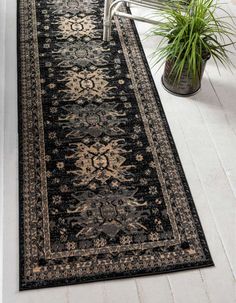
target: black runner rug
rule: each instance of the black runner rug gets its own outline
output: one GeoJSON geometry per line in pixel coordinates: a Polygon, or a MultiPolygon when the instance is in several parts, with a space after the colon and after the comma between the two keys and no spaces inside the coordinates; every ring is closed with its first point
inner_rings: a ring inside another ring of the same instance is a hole
{"type": "Polygon", "coordinates": [[[180,270],[209,266],[213,264],[199,220],[159,98],[156,91],[133,21],[116,19],[112,33],[112,42],[102,43],[103,0],[18,0],[19,138],[20,190],[20,290],[152,274],[165,273],[180,270]]]}

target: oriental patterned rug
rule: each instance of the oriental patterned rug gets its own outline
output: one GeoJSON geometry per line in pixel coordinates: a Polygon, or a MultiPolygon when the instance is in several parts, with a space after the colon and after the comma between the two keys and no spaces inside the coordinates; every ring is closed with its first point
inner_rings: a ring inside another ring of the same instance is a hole
{"type": "Polygon", "coordinates": [[[112,31],[113,40],[109,43],[102,42],[103,0],[18,0],[19,137],[20,157],[20,290],[153,274],[164,273],[213,265],[204,235],[162,107],[133,22],[127,19],[116,19],[112,31]]]}

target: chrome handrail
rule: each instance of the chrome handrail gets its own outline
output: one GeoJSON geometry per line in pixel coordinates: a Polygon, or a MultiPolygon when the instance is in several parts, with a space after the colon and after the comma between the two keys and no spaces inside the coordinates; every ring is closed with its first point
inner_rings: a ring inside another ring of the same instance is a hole
{"type": "Polygon", "coordinates": [[[106,41],[110,41],[111,37],[111,33],[112,17],[117,16],[132,19],[143,22],[151,23],[152,24],[157,24],[161,23],[157,21],[152,19],[146,18],[140,16],[134,15],[122,11],[118,11],[123,2],[124,3],[128,6],[131,4],[138,6],[146,7],[152,9],[157,9],[161,7],[163,0],[105,0],[104,12],[103,31],[103,40],[106,41]]]}

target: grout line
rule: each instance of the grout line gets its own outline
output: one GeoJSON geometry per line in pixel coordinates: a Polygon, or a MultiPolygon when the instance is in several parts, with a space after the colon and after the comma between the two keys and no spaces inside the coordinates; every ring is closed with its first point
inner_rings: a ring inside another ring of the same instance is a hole
{"type": "Polygon", "coordinates": [[[69,295],[69,286],[67,286],[66,289],[65,295],[66,299],[66,303],[69,303],[70,302],[69,295]]]}
{"type": "Polygon", "coordinates": [[[102,282],[102,287],[103,301],[105,303],[107,303],[107,295],[106,286],[106,282],[102,282]]]}
{"type": "MultiPolygon", "coordinates": [[[[221,158],[218,150],[217,145],[214,139],[210,130],[207,122],[199,107],[197,103],[195,103],[196,105],[196,107],[202,118],[205,125],[211,141],[213,145],[216,152],[217,159],[219,160],[220,166],[223,171],[224,176],[225,176],[231,192],[232,192],[234,198],[236,199],[235,193],[232,187],[231,183],[224,167],[224,165],[221,158]]],[[[233,268],[229,257],[223,241],[223,236],[222,239],[222,244],[228,260],[230,264],[230,267],[232,271],[235,281],[236,279],[236,275],[233,268]]],[[[211,81],[208,76],[209,81],[213,89],[215,94],[221,105],[222,105],[213,85],[211,81]]]]}
{"type": "Polygon", "coordinates": [[[232,131],[235,136],[236,136],[236,134],[234,128],[234,126],[233,128],[229,120],[226,112],[225,111],[224,105],[222,103],[219,96],[218,95],[216,89],[213,84],[208,72],[206,70],[205,72],[212,88],[220,105],[224,114],[225,119],[229,127],[232,131]]]}
{"type": "MultiPolygon", "coordinates": [[[[208,126],[208,124],[201,111],[199,108],[199,106],[197,106],[200,114],[202,114],[201,115],[210,135],[211,139],[213,143],[217,153],[217,157],[218,157],[225,175],[227,179],[230,186],[232,192],[236,200],[236,196],[235,191],[231,183],[231,181],[226,171],[226,169],[224,169],[224,165],[222,160],[221,159],[220,155],[218,151],[216,143],[211,134],[211,132],[208,126]]],[[[236,136],[236,134],[230,123],[226,114],[224,110],[224,107],[222,103],[221,102],[220,97],[219,97],[215,88],[212,82],[208,73],[207,72],[208,79],[215,94],[221,106],[224,113],[225,118],[227,122],[227,123],[235,136],[236,136]]]]}
{"type": "Polygon", "coordinates": [[[203,274],[201,270],[201,268],[199,271],[203,286],[204,290],[205,293],[208,301],[210,303],[212,302],[209,295],[207,288],[207,284],[204,279],[203,274]]]}
{"type": "Polygon", "coordinates": [[[134,278],[136,288],[139,302],[141,303],[145,303],[144,302],[142,295],[140,291],[140,286],[139,288],[138,282],[136,278],[134,278]]]}
{"type": "Polygon", "coordinates": [[[168,274],[167,277],[167,278],[170,289],[172,300],[173,303],[177,303],[175,299],[174,293],[171,282],[168,274]]]}
{"type": "Polygon", "coordinates": [[[197,165],[196,164],[191,152],[189,145],[185,136],[185,134],[182,126],[180,122],[178,122],[181,130],[185,139],[186,145],[190,154],[192,161],[196,170],[201,187],[204,193],[205,198],[206,198],[209,210],[214,222],[215,227],[224,252],[229,266],[231,272],[234,279],[235,279],[234,273],[229,259],[222,239],[221,234],[219,231],[216,219],[214,213],[213,213],[211,205],[210,205],[208,196],[206,192],[205,187],[200,177],[200,175],[201,175],[197,165]]]}

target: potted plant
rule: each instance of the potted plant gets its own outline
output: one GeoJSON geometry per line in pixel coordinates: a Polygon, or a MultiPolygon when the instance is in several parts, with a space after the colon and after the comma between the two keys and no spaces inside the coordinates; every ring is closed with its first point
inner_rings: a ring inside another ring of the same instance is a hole
{"type": "Polygon", "coordinates": [[[211,0],[191,0],[187,3],[173,1],[161,5],[157,13],[161,18],[160,23],[151,30],[151,35],[157,35],[162,37],[157,49],[154,53],[154,65],[166,58],[164,73],[162,77],[162,82],[165,88],[171,93],[182,96],[187,96],[195,94],[200,88],[202,77],[207,60],[212,57],[218,68],[218,61],[225,66],[229,66],[231,62],[228,55],[229,53],[228,46],[234,44],[232,39],[236,29],[232,25],[233,18],[222,8],[220,4],[211,0]],[[223,12],[223,16],[217,16],[217,12],[223,12]]]}

